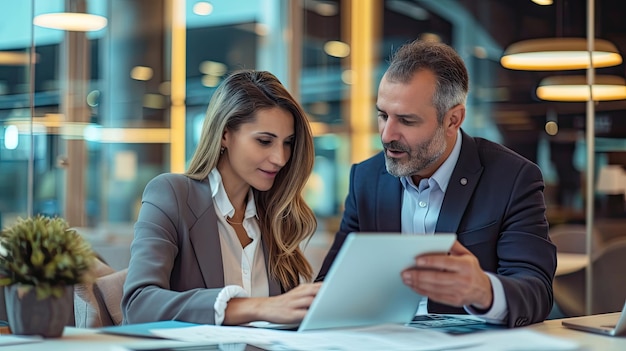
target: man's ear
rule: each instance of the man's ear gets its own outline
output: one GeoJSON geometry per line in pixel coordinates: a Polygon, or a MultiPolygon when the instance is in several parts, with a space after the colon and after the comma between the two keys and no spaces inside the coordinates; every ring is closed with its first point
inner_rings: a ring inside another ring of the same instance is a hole
{"type": "Polygon", "coordinates": [[[459,104],[448,111],[444,119],[444,126],[446,130],[454,134],[455,134],[461,126],[464,120],[465,116],[465,105],[459,104]]]}

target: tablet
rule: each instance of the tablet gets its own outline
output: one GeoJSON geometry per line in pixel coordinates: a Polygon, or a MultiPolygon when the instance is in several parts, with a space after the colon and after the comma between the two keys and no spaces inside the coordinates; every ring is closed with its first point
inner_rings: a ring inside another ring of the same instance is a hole
{"type": "Polygon", "coordinates": [[[347,237],[328,272],[320,289],[303,320],[298,327],[298,331],[343,327],[352,327],[388,323],[405,324],[411,322],[423,297],[404,285],[400,275],[402,270],[415,265],[415,256],[428,253],[447,253],[456,239],[456,233],[438,233],[434,235],[389,233],[351,233],[347,237]]]}

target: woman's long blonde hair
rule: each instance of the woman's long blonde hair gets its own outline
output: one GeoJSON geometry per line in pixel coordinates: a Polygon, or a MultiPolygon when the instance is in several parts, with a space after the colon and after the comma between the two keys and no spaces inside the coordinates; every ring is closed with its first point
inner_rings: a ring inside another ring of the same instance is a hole
{"type": "Polygon", "coordinates": [[[221,140],[225,130],[237,131],[243,123],[253,122],[258,110],[278,107],[290,112],[294,119],[295,136],[289,160],[277,175],[271,189],[267,191],[253,190],[256,202],[262,239],[269,250],[269,275],[282,283],[283,289],[288,290],[298,285],[301,278],[307,281],[312,279],[312,269],[300,248],[300,243],[310,238],[316,229],[317,223],[314,213],[304,200],[301,194],[313,167],[314,159],[314,148],[312,135],[308,120],[302,108],[274,75],[266,71],[243,70],[235,72],[224,80],[211,98],[206,114],[199,143],[185,174],[194,179],[206,179],[211,170],[216,167],[220,156],[221,140]]]}

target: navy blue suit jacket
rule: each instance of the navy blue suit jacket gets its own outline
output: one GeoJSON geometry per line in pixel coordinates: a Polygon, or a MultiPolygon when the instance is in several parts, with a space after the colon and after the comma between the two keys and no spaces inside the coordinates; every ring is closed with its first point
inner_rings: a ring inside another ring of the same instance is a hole
{"type": "MultiPolygon", "coordinates": [[[[453,171],[442,205],[435,232],[457,232],[459,242],[477,257],[483,270],[497,274],[503,285],[508,307],[508,323],[510,327],[526,325],[544,320],[551,310],[553,301],[552,283],[556,266],[556,251],[548,236],[548,224],[545,217],[544,184],[540,169],[533,163],[499,144],[480,138],[472,138],[462,131],[462,144],[459,159],[453,171]]],[[[386,170],[383,152],[351,167],[350,186],[341,223],[333,244],[322,265],[317,280],[323,279],[348,234],[352,232],[401,232],[402,185],[399,178],[390,175],[386,170]]],[[[429,300],[429,313],[465,313],[464,309],[436,303],[429,300]]]]}

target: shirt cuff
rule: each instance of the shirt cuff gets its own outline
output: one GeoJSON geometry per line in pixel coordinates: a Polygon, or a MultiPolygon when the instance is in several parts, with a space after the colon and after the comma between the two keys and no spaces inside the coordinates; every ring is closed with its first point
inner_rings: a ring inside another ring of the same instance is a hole
{"type": "Polygon", "coordinates": [[[222,325],[224,320],[226,307],[229,300],[236,297],[249,297],[248,293],[242,287],[235,285],[230,285],[223,288],[218,295],[215,301],[214,305],[215,321],[215,325],[222,325]]]}
{"type": "Polygon", "coordinates": [[[508,316],[508,307],[502,284],[498,278],[494,274],[487,272],[487,274],[491,282],[493,294],[493,302],[491,308],[485,312],[471,306],[464,306],[465,311],[470,314],[485,320],[490,323],[497,324],[505,324],[508,316]]]}

